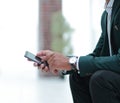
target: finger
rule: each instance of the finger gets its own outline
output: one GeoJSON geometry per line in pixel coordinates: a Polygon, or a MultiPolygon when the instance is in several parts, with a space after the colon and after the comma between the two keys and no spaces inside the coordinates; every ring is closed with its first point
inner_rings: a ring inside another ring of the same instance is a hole
{"type": "Polygon", "coordinates": [[[37,56],[38,56],[42,59],[46,61],[47,60],[55,53],[49,50],[44,50],[42,51],[38,53],[37,52],[37,56]]]}
{"type": "Polygon", "coordinates": [[[45,66],[46,65],[42,64],[39,66],[39,70],[40,68],[42,71],[46,71],[44,70],[45,66]]]}
{"type": "Polygon", "coordinates": [[[35,62],[32,64],[36,67],[40,65],[39,64],[35,62]]]}
{"type": "Polygon", "coordinates": [[[44,71],[48,72],[49,70],[50,69],[46,66],[45,65],[44,71]]]}
{"type": "Polygon", "coordinates": [[[46,54],[46,50],[42,50],[35,55],[39,56],[45,56],[46,54]]]}

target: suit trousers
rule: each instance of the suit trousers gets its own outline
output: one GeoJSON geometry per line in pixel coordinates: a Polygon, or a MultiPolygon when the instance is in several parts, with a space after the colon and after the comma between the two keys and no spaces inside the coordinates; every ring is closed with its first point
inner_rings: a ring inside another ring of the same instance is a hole
{"type": "Polygon", "coordinates": [[[101,71],[98,71],[94,73],[90,76],[80,77],[80,75],[76,73],[71,74],[69,79],[70,81],[70,86],[73,99],[74,103],[120,103],[120,74],[110,71],[103,70],[99,70],[101,71]]]}

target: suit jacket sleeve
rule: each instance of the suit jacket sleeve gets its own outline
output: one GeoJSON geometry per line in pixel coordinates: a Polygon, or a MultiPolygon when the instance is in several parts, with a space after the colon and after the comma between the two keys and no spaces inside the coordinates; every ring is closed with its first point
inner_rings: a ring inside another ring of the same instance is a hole
{"type": "Polygon", "coordinates": [[[120,73],[120,50],[119,48],[118,53],[117,55],[109,56],[98,57],[90,56],[81,56],[79,60],[80,75],[82,76],[86,76],[87,74],[91,74],[95,72],[95,71],[102,70],[109,70],[115,72],[120,73]]]}

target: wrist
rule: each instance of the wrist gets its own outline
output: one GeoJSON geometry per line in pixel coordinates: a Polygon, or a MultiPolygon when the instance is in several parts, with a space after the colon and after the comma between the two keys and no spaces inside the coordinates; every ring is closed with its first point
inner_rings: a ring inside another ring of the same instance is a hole
{"type": "Polygon", "coordinates": [[[75,56],[68,56],[67,60],[67,64],[66,62],[68,68],[67,68],[64,70],[62,72],[63,75],[71,74],[75,72],[79,74],[80,74],[80,71],[78,65],[79,61],[79,57],[75,56]]]}
{"type": "Polygon", "coordinates": [[[77,56],[73,56],[69,58],[69,63],[71,67],[71,70],[77,71],[77,65],[78,57],[77,56]]]}
{"type": "Polygon", "coordinates": [[[69,58],[67,56],[66,63],[65,69],[69,71],[70,69],[71,71],[71,66],[69,62],[69,58]]]}

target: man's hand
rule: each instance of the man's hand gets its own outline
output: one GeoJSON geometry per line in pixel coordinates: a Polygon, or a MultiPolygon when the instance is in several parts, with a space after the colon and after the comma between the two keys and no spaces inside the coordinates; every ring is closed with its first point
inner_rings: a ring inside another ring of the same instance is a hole
{"type": "MultiPolygon", "coordinates": [[[[44,65],[45,64],[42,64],[38,67],[41,69],[43,69],[41,70],[48,72],[46,71],[51,71],[52,73],[57,74],[59,70],[71,70],[71,67],[69,63],[69,58],[57,52],[55,52],[48,50],[43,50],[39,52],[38,52],[36,56],[40,57],[43,61],[47,61],[49,65],[49,67],[44,65]]],[[[38,64],[33,64],[36,65],[38,64]]]]}

